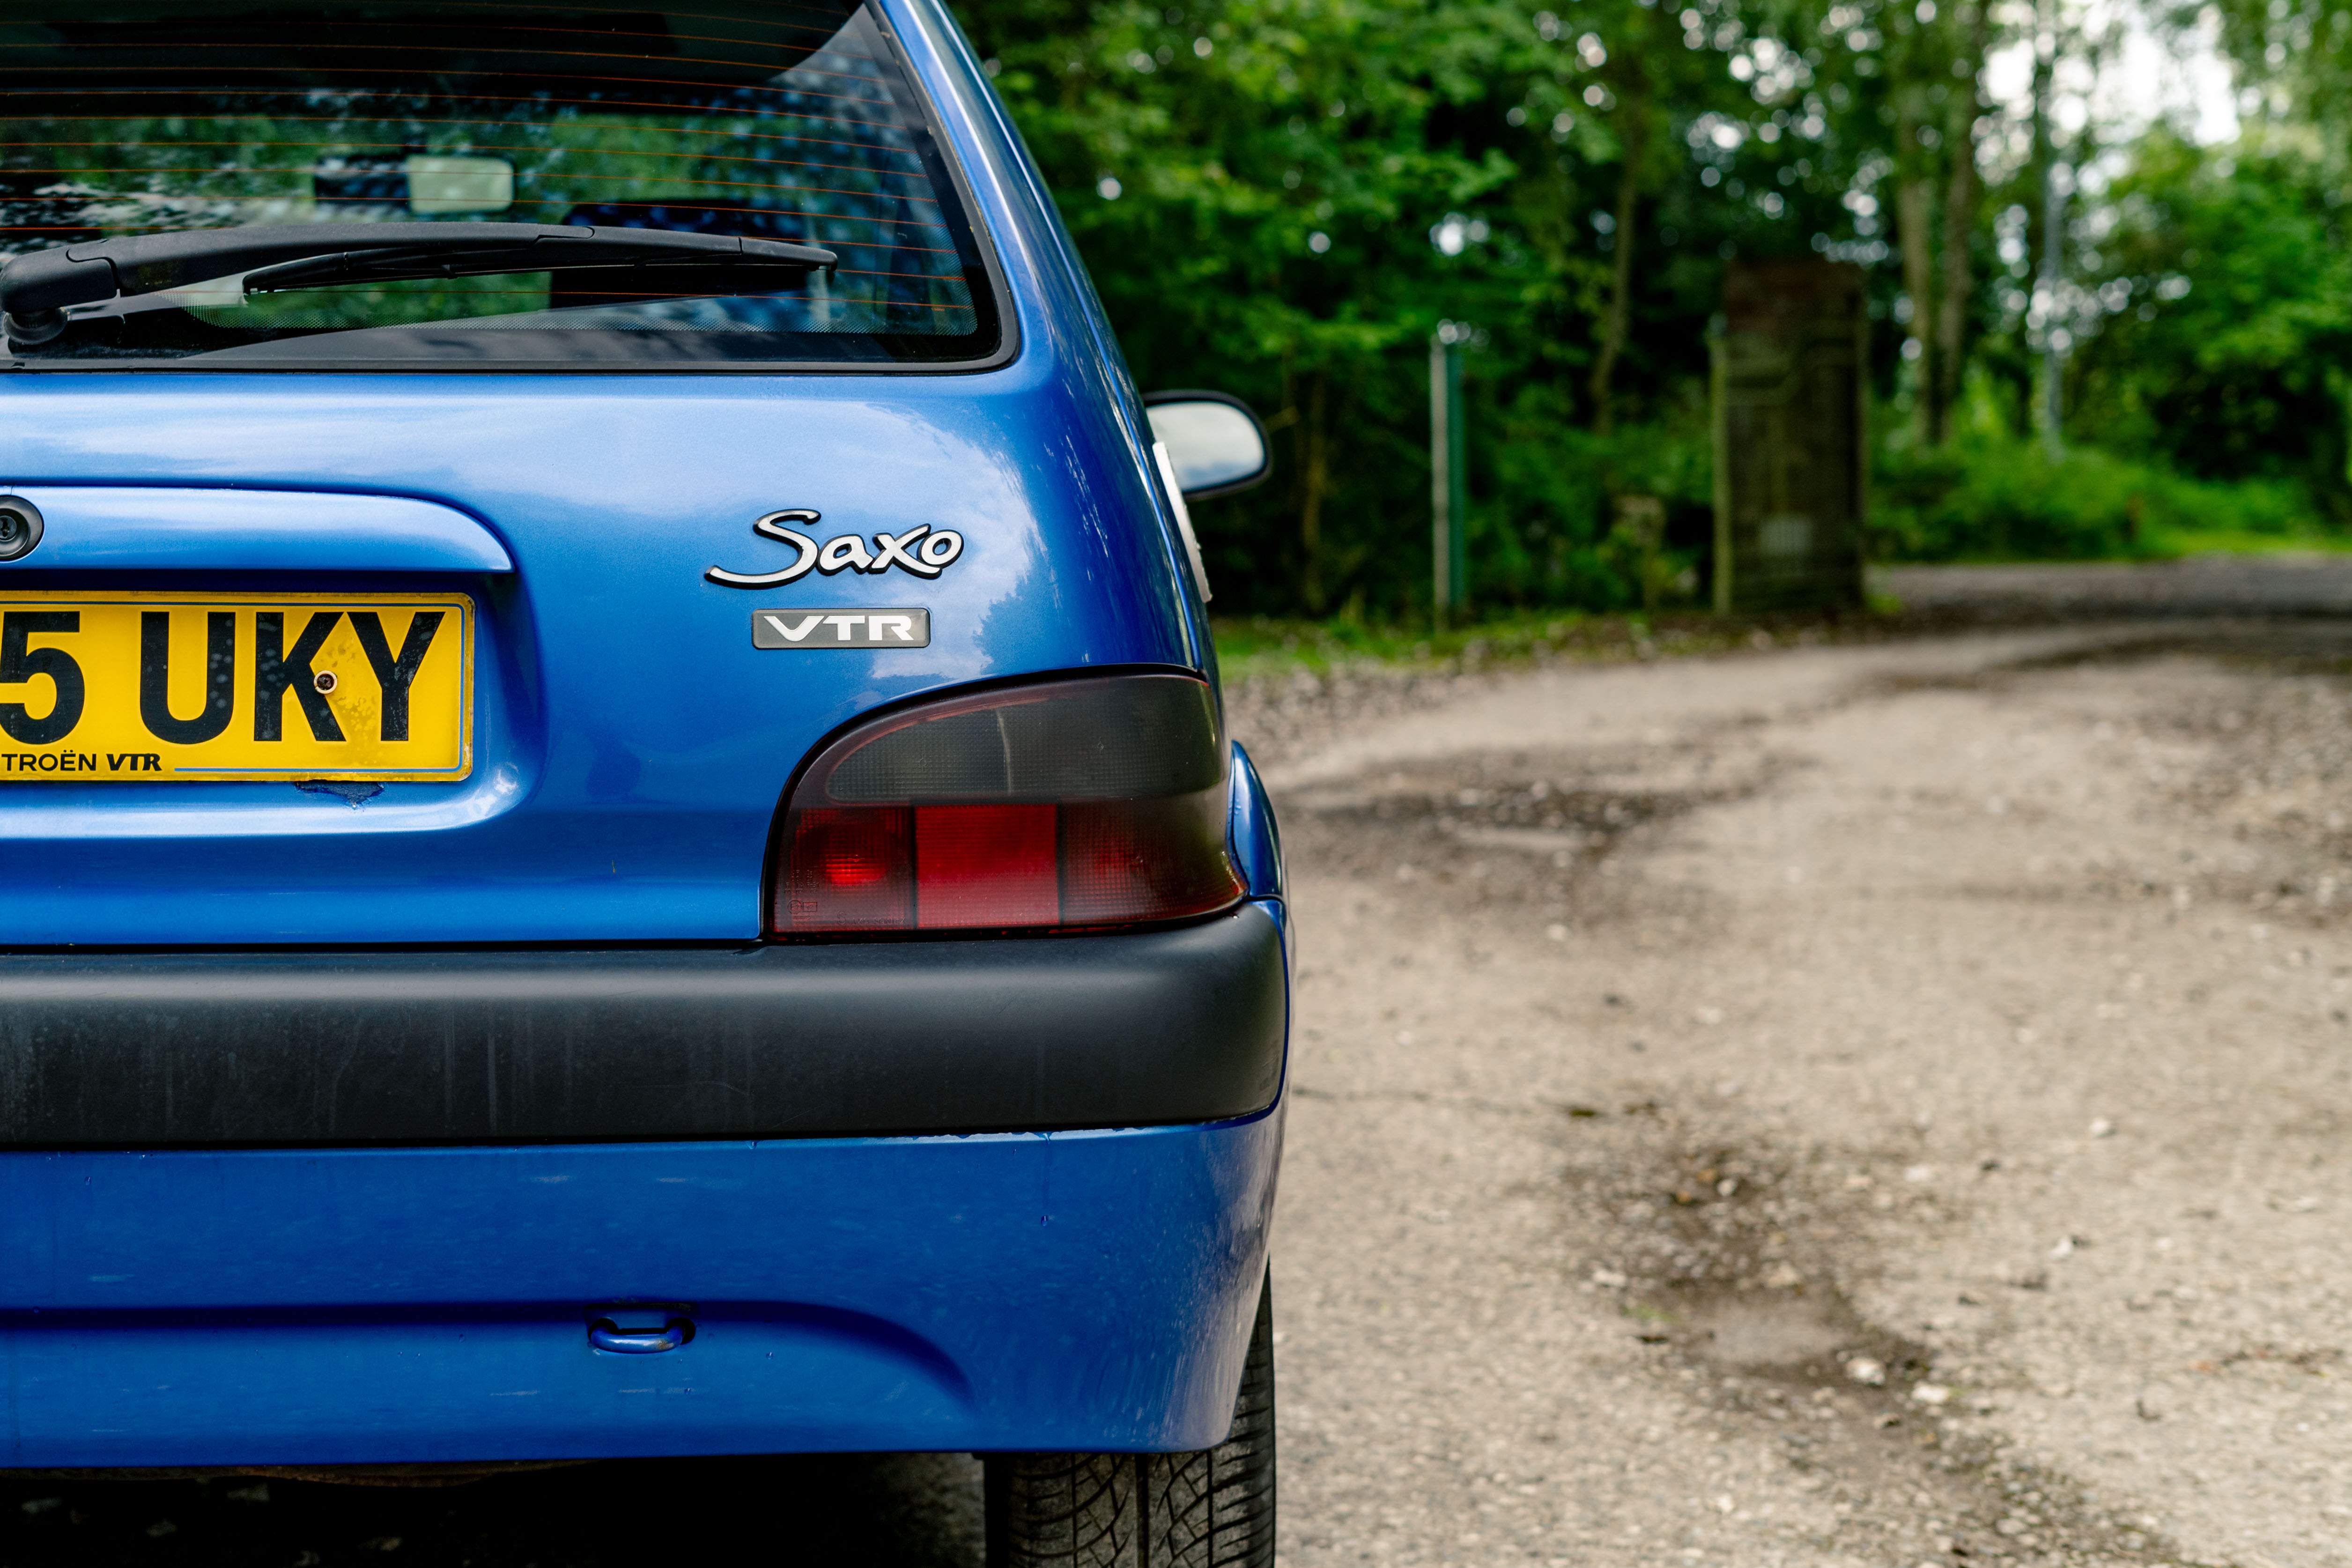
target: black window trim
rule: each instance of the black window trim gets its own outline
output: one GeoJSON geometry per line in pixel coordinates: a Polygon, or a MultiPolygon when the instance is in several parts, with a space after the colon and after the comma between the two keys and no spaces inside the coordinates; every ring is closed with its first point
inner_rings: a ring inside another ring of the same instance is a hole
{"type": "Polygon", "coordinates": [[[227,365],[170,360],[47,361],[0,354],[0,374],[105,374],[314,375],[318,374],[589,376],[966,375],[999,370],[1017,360],[1022,344],[1017,310],[1004,269],[965,172],[946,138],[936,105],[879,0],[863,0],[859,9],[887,49],[911,106],[918,150],[935,188],[948,190],[960,208],[960,232],[976,254],[963,258],[968,268],[976,259],[986,279],[998,331],[996,347],[988,354],[969,360],[913,362],[784,360],[585,363],[575,361],[512,361],[461,363],[394,363],[379,359],[311,360],[280,365],[254,362],[227,365]]]}

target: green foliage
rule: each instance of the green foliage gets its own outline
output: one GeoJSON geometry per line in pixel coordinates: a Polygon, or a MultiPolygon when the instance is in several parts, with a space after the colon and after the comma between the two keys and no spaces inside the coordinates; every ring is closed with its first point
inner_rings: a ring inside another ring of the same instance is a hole
{"type": "Polygon", "coordinates": [[[2202,153],[2160,130],[2141,142],[2129,174],[2110,193],[2113,227],[2095,251],[2101,264],[2089,280],[2113,312],[2077,359],[2074,427],[2121,450],[2166,458],[2185,471],[2210,479],[2286,480],[2305,489],[2311,504],[2339,522],[2352,522],[2352,482],[2347,482],[2347,363],[2352,353],[2352,267],[2325,153],[2311,132],[2259,132],[2225,153],[2202,153]]]}
{"type": "Polygon", "coordinates": [[[999,0],[965,18],[1090,268],[1141,386],[1214,386],[1250,399],[1276,436],[1277,479],[1261,491],[1195,511],[1220,609],[1423,616],[1429,570],[1427,340],[1442,321],[1471,323],[1478,332],[1467,355],[1473,595],[1482,605],[1611,606],[1642,602],[1637,556],[1615,528],[1614,497],[1649,493],[1669,504],[1667,565],[1694,565],[1709,537],[1705,335],[1726,255],[1802,252],[1864,222],[1840,203],[1880,132],[1869,85],[1835,60],[1815,68],[1787,49],[1770,84],[1734,77],[1777,13],[1737,1],[1549,0],[1554,11],[1491,0],[1204,0],[1165,7],[1119,0],[999,0]],[[1615,435],[1599,436],[1594,384],[1621,243],[1634,246],[1627,338],[1609,385],[1615,435]]]}
{"type": "MultiPolygon", "coordinates": [[[[2352,107],[2352,17],[2336,0],[2220,0],[2209,9],[2221,19],[2222,41],[2242,82],[2262,84],[2258,100],[2273,113],[2283,112],[2306,123],[2341,126],[2352,107]]],[[[2200,8],[2182,5],[2176,14],[2181,23],[2202,26],[2200,8]]]]}
{"type": "Polygon", "coordinates": [[[2307,541],[2352,523],[2352,268],[2344,235],[2352,26],[2304,0],[2224,0],[2232,46],[2307,121],[2255,121],[2242,147],[2199,152],[2159,128],[2113,187],[2077,198],[2060,240],[2071,279],[2055,306],[2034,303],[2044,152],[2020,162],[1967,84],[1988,51],[2032,24],[2029,11],[1899,0],[993,0],[966,18],[1090,267],[1140,385],[1222,387],[1251,400],[1276,437],[1277,479],[1260,491],[1195,510],[1221,611],[1425,623],[1429,562],[1427,340],[1441,321],[1468,323],[1472,594],[1483,614],[1695,603],[1711,539],[1706,335],[1727,258],[1832,253],[1869,268],[1880,450],[1873,533],[1879,556],[1934,559],[2159,553],[2199,541],[2307,541]],[[1946,447],[1917,444],[1921,374],[1899,357],[1903,243],[1934,297],[1961,301],[1937,322],[1935,391],[1969,403],[1946,447]],[[2032,437],[2044,323],[2068,332],[2066,459],[2053,463],[2032,437]],[[1664,539],[1626,524],[1628,496],[1664,503],[1664,539]],[[1612,303],[1623,247],[1633,248],[1622,333],[1612,303]],[[1947,319],[1958,322],[1958,360],[1941,359],[1947,319]],[[1992,186],[1980,202],[1962,170],[1980,169],[1992,186]]]}
{"type": "MultiPolygon", "coordinates": [[[[1515,516],[1496,505],[1474,515],[1471,536],[1476,596],[1489,605],[1573,605],[1607,610],[1642,605],[1641,548],[1612,515],[1612,497],[1654,495],[1667,505],[1667,581],[1695,567],[1712,531],[1712,458],[1703,408],[1673,411],[1682,416],[1619,428],[1607,437],[1568,424],[1538,388],[1530,388],[1497,420],[1494,456],[1498,490],[1523,509],[1515,516]]],[[[1695,581],[1669,597],[1688,598],[1695,581]]]]}
{"type": "Polygon", "coordinates": [[[1879,559],[1931,562],[2161,557],[2208,548],[2308,547],[2326,541],[2306,493],[2296,483],[2258,479],[2223,484],[2183,476],[2165,467],[2085,447],[2053,458],[2041,440],[1979,429],[1963,433],[1940,449],[1891,442],[1879,455],[1871,522],[1873,554],[1879,559]]]}

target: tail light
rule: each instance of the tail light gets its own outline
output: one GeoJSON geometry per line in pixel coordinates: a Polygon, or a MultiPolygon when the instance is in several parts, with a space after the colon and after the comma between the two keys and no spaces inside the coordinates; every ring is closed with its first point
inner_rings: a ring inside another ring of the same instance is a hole
{"type": "Polygon", "coordinates": [[[960,697],[892,714],[856,729],[826,748],[805,770],[788,802],[772,879],[771,931],[777,934],[1102,927],[1202,914],[1234,903],[1243,889],[1225,847],[1227,757],[1213,697],[1205,682],[1185,675],[1141,674],[1077,679],[960,697]]]}

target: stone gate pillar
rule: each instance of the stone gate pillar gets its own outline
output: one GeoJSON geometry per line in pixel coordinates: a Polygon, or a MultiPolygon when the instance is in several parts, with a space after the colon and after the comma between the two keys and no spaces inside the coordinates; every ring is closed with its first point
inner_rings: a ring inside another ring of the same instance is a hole
{"type": "Polygon", "coordinates": [[[1868,328],[1862,268],[1849,264],[1805,260],[1728,264],[1725,269],[1723,317],[1712,347],[1715,474],[1714,604],[1719,613],[1855,606],[1862,603],[1867,482],[1868,328]]]}

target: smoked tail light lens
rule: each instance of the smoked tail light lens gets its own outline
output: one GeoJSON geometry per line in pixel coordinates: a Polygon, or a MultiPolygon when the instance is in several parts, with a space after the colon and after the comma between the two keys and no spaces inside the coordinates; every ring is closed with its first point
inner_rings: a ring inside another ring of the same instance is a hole
{"type": "Polygon", "coordinates": [[[805,770],[788,801],[772,878],[771,932],[778,935],[962,930],[1041,930],[1115,926],[1204,914],[1234,903],[1244,890],[1225,847],[1227,755],[1213,696],[1206,683],[1190,676],[1146,674],[1083,678],[953,698],[900,711],[858,727],[826,747],[805,770]]]}

